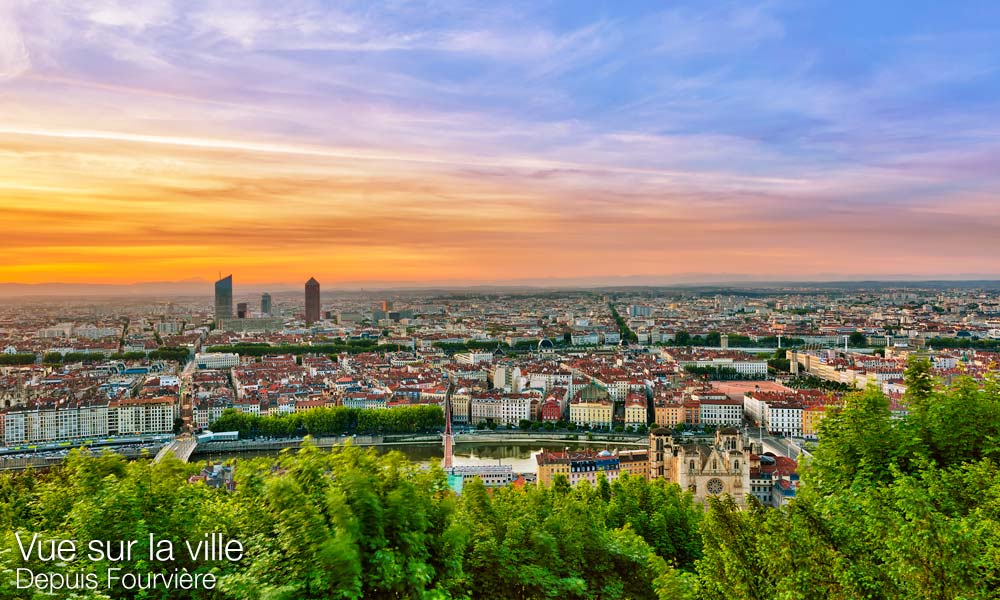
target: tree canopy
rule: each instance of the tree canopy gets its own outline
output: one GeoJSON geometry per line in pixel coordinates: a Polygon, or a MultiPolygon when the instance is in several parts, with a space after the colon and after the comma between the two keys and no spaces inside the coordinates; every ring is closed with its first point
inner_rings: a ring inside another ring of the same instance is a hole
{"type": "MultiPolygon", "coordinates": [[[[234,493],[186,481],[199,467],[168,459],[158,464],[74,451],[63,465],[41,474],[0,474],[0,599],[52,597],[14,589],[9,573],[22,565],[13,532],[37,532],[48,538],[146,540],[149,532],[178,541],[216,531],[245,543],[246,557],[237,563],[196,563],[181,557],[169,566],[217,574],[220,587],[210,592],[162,591],[130,596],[119,590],[80,591],[76,598],[317,599],[321,598],[650,599],[742,598],[749,599],[996,599],[1000,583],[1000,388],[995,377],[982,382],[964,379],[946,388],[929,377],[928,365],[916,358],[907,370],[909,416],[895,418],[884,395],[874,388],[848,395],[842,406],[827,409],[813,457],[799,466],[802,478],[796,498],[782,508],[740,507],[727,497],[711,498],[704,510],[675,484],[629,476],[572,486],[560,473],[549,487],[530,486],[489,489],[478,479],[466,480],[461,496],[452,493],[441,468],[410,463],[399,453],[382,454],[348,445],[326,452],[307,442],[298,450],[237,462],[234,493]]],[[[60,565],[30,563],[30,568],[99,573],[109,564],[73,561],[60,565]]],[[[314,428],[323,419],[338,419],[349,413],[316,413],[300,423],[314,428]]],[[[162,565],[135,559],[127,567],[140,573],[163,569],[162,565]]]]}
{"type": "MultiPolygon", "coordinates": [[[[237,490],[233,493],[185,481],[198,467],[169,459],[158,464],[125,461],[115,455],[89,456],[75,451],[63,466],[42,477],[0,475],[0,530],[10,532],[0,539],[0,571],[23,567],[12,532],[34,531],[76,539],[147,540],[149,531],[161,539],[188,540],[214,531],[244,542],[247,557],[239,562],[198,563],[180,558],[169,566],[217,574],[220,586],[211,592],[160,591],[144,598],[314,599],[327,598],[597,598],[656,599],[656,579],[671,563],[690,570],[697,560],[699,511],[675,485],[633,477],[570,488],[564,477],[552,488],[529,487],[488,490],[478,478],[467,482],[460,497],[450,492],[443,469],[412,464],[399,453],[380,454],[348,445],[326,453],[307,443],[300,449],[271,458],[240,460],[236,467],[237,490]]],[[[102,574],[110,562],[73,561],[62,568],[102,574]]],[[[153,572],[163,565],[137,558],[122,565],[135,572],[153,572]]],[[[23,598],[6,576],[0,582],[0,598],[23,598]]],[[[110,590],[111,597],[130,597],[120,590],[110,590]]],[[[147,555],[148,547],[138,547],[137,555],[147,555]]]]}
{"type": "Polygon", "coordinates": [[[352,434],[374,434],[415,433],[438,430],[444,428],[444,416],[442,408],[436,405],[416,405],[385,409],[361,409],[345,407],[320,407],[288,414],[264,416],[244,413],[231,409],[224,410],[219,419],[209,425],[212,430],[218,432],[238,431],[242,438],[263,437],[326,436],[352,434]]]}

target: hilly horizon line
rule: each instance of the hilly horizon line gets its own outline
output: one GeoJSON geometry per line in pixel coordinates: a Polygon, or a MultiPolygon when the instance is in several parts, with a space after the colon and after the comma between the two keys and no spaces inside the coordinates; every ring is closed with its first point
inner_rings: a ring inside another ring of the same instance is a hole
{"type": "MultiPolygon", "coordinates": [[[[1000,274],[961,273],[945,275],[884,274],[876,275],[817,274],[809,277],[687,273],[669,276],[635,275],[562,278],[534,278],[487,281],[345,281],[328,284],[323,292],[408,291],[436,290],[529,289],[593,289],[623,287],[639,288],[700,287],[708,286],[769,287],[806,285],[825,286],[899,284],[990,284],[991,288],[1000,285],[1000,274]]],[[[10,297],[25,296],[111,295],[144,295],[163,294],[212,295],[214,280],[189,278],[184,280],[117,283],[44,282],[40,283],[0,282],[0,296],[10,297]]],[[[302,284],[283,282],[241,284],[234,274],[234,292],[238,294],[257,293],[285,293],[301,291],[302,284]]]]}

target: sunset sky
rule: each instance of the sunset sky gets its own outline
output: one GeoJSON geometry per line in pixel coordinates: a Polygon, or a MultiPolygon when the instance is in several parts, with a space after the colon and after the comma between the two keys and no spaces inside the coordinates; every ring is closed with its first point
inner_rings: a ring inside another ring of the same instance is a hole
{"type": "Polygon", "coordinates": [[[703,2],[371,2],[158,0],[2,1],[0,12],[0,282],[118,282],[213,280],[221,270],[241,283],[300,282],[313,275],[327,286],[350,282],[464,283],[641,277],[664,282],[688,278],[833,279],[888,276],[1000,276],[1000,2],[843,1],[703,2]]]}

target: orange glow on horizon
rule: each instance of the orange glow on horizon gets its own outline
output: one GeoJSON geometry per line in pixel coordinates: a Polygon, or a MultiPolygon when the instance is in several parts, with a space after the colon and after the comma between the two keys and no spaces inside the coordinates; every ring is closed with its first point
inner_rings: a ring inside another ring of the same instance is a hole
{"type": "Polygon", "coordinates": [[[396,282],[469,284],[562,281],[723,281],[739,279],[1000,278],[995,258],[1000,250],[996,128],[991,94],[998,88],[988,35],[912,35],[914,24],[889,18],[869,31],[837,30],[826,11],[788,11],[770,3],[738,9],[650,4],[589,12],[572,3],[393,9],[318,2],[203,3],[102,1],[98,3],[22,0],[0,4],[0,283],[120,283],[213,280],[218,271],[233,272],[239,282],[295,284],[315,275],[323,284],[396,282]],[[805,18],[835,37],[825,41],[799,35],[805,18]]]}
{"type": "MultiPolygon", "coordinates": [[[[496,168],[471,171],[469,165],[431,156],[408,161],[401,155],[294,149],[278,144],[217,140],[181,143],[155,135],[0,133],[0,202],[6,224],[0,282],[130,283],[145,281],[211,280],[215,271],[235,272],[243,283],[294,282],[315,274],[323,282],[483,282],[502,280],[703,273],[778,276],[787,273],[843,273],[863,255],[868,272],[912,272],[908,255],[871,254],[878,245],[855,240],[855,247],[833,252],[812,244],[823,240],[834,243],[850,214],[790,220],[781,213],[788,201],[760,196],[753,205],[706,201],[694,185],[684,196],[670,190],[646,191],[624,199],[596,173],[552,171],[545,179],[500,160],[496,168]],[[595,182],[592,190],[578,183],[595,182]]],[[[949,256],[924,268],[948,271],[949,256]]],[[[869,228],[863,221],[848,225],[857,233],[869,228]]],[[[811,203],[820,213],[824,203],[811,203]]]]}

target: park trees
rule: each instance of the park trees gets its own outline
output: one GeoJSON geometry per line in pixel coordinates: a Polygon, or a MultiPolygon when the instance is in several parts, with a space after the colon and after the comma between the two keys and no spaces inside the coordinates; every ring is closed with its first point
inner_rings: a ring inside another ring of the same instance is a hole
{"type": "MultiPolygon", "coordinates": [[[[626,475],[572,486],[562,473],[549,485],[488,489],[479,479],[466,480],[461,496],[451,492],[443,469],[413,464],[397,453],[380,454],[348,445],[327,452],[309,445],[277,455],[237,461],[233,493],[187,481],[200,467],[168,459],[158,464],[74,451],[63,465],[46,474],[0,474],[0,571],[21,567],[12,532],[34,532],[59,539],[146,539],[147,533],[182,541],[218,531],[245,544],[246,556],[238,562],[209,564],[178,558],[176,567],[217,573],[221,584],[214,592],[170,590],[147,598],[280,599],[345,598],[614,598],[691,600],[698,598],[810,599],[995,598],[1000,579],[1000,470],[996,468],[1000,393],[994,378],[939,386],[923,363],[908,370],[913,413],[901,418],[890,413],[886,398],[875,388],[855,393],[824,417],[814,458],[800,465],[802,481],[795,499],[778,509],[765,509],[752,500],[743,508],[727,497],[711,498],[703,511],[677,484],[626,475]]],[[[314,430],[358,426],[345,412],[302,414],[281,426],[314,430]]],[[[108,563],[75,562],[54,568],[97,572],[108,563]]],[[[0,599],[26,597],[0,577],[0,599]]],[[[161,565],[135,559],[128,568],[142,573],[160,569],[161,565]]],[[[230,423],[243,428],[246,415],[226,413],[230,423]]],[[[419,427],[419,416],[409,416],[405,427],[419,427]]],[[[113,598],[128,597],[119,590],[107,592],[113,598]]]]}

